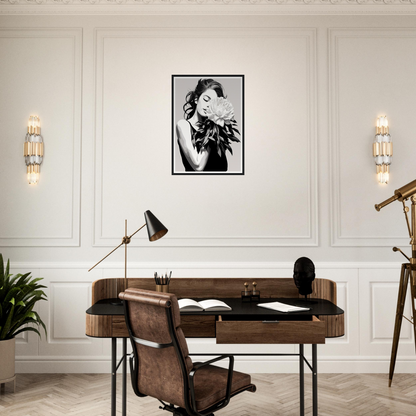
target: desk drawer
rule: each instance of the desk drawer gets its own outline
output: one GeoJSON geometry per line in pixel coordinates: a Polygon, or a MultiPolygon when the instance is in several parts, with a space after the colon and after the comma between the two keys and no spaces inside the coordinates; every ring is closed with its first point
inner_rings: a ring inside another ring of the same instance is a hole
{"type": "Polygon", "coordinates": [[[213,315],[209,315],[205,316],[201,315],[181,315],[181,327],[184,333],[185,337],[191,338],[192,337],[202,337],[215,338],[215,323],[216,317],[213,315]]]}
{"type": "Polygon", "coordinates": [[[261,321],[223,321],[220,316],[216,324],[216,343],[221,344],[317,344],[325,343],[325,334],[326,330],[325,323],[314,316],[311,321],[299,321],[291,320],[265,323],[261,321]]]}

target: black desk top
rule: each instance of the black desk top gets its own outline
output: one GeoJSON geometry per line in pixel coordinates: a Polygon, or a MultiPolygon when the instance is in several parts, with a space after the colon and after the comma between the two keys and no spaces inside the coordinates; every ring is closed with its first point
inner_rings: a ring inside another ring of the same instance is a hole
{"type": "MultiPolygon", "coordinates": [[[[261,319],[272,316],[286,317],[287,319],[296,318],[311,319],[312,316],[319,315],[339,315],[345,313],[342,309],[327,300],[314,298],[310,299],[294,298],[275,298],[261,299],[260,302],[244,302],[239,298],[223,298],[221,299],[233,309],[229,311],[221,311],[181,312],[181,315],[221,315],[223,318],[228,317],[233,317],[233,319],[238,319],[248,315],[254,319],[261,319]],[[286,304],[303,307],[308,307],[311,309],[306,311],[285,313],[272,310],[257,306],[258,303],[266,303],[278,301],[286,304]]],[[[85,313],[95,315],[124,315],[123,305],[119,303],[115,304],[119,299],[104,299],[91,306],[85,313]]]]}

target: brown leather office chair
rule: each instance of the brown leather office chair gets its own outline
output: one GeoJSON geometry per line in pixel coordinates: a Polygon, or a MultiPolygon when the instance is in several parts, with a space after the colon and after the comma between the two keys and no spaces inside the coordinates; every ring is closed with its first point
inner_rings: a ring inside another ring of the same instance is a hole
{"type": "Polygon", "coordinates": [[[190,357],[185,337],[180,326],[180,317],[179,308],[176,296],[172,294],[138,289],[128,289],[118,296],[124,301],[124,306],[126,321],[132,343],[133,351],[130,362],[133,389],[139,397],[151,396],[159,400],[163,405],[162,409],[169,411],[175,415],[202,416],[211,415],[228,404],[231,397],[246,390],[252,392],[256,391],[256,386],[252,384],[250,375],[233,371],[234,356],[224,355],[203,363],[193,363],[190,357]],[[229,366],[228,370],[211,364],[225,358],[229,358],[229,366]]]}

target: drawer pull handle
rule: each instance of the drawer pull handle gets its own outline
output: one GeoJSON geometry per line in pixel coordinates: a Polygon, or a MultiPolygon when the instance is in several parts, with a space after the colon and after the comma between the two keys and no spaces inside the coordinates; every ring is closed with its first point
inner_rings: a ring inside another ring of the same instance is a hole
{"type": "Polygon", "coordinates": [[[281,321],[275,320],[263,320],[262,323],[278,323],[281,321]]]}

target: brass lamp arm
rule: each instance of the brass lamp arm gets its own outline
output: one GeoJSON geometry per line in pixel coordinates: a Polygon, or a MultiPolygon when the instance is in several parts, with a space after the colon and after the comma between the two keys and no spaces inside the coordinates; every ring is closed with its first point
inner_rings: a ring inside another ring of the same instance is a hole
{"type": "Polygon", "coordinates": [[[99,261],[93,266],[88,270],[88,272],[92,270],[93,269],[105,259],[109,256],[115,251],[122,245],[124,244],[124,241],[123,241],[109,253],[103,258],[99,261]]]}
{"type": "Polygon", "coordinates": [[[92,267],[88,270],[88,272],[92,270],[93,269],[105,259],[109,256],[121,246],[124,244],[129,244],[132,237],[139,231],[147,225],[145,224],[142,226],[132,234],[129,236],[124,236],[121,243],[116,247],[109,253],[99,261],[92,267]]]}
{"type": "Polygon", "coordinates": [[[146,224],[146,223],[138,229],[132,234],[128,237],[130,239],[138,232],[147,225],[146,224]]]}

